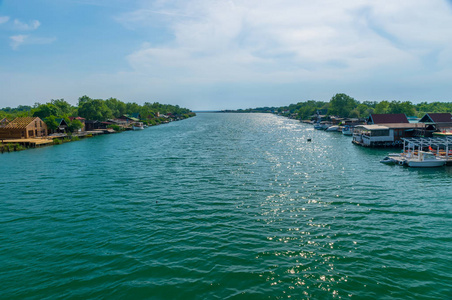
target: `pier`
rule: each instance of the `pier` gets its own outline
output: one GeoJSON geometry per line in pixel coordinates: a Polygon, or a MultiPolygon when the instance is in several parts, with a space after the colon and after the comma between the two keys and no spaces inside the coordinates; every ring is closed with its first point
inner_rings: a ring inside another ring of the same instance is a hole
{"type": "Polygon", "coordinates": [[[417,155],[419,151],[429,151],[433,153],[437,156],[446,160],[446,165],[452,165],[452,137],[422,137],[418,138],[402,138],[403,144],[403,151],[400,156],[390,156],[397,164],[403,165],[407,156],[409,152],[412,155],[417,155]]]}
{"type": "Polygon", "coordinates": [[[5,139],[0,141],[5,144],[10,143],[16,143],[27,147],[35,147],[43,145],[52,144],[53,142],[53,140],[52,139],[42,138],[31,138],[27,139],[5,139]]]}

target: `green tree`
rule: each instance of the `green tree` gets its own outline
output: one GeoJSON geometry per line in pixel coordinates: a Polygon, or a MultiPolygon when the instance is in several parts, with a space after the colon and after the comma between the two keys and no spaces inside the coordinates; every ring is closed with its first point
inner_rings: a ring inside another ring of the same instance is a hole
{"type": "Polygon", "coordinates": [[[79,107],[83,104],[87,102],[94,100],[89,97],[85,95],[81,97],[78,100],[78,105],[79,107]]]}
{"type": "Polygon", "coordinates": [[[71,115],[74,110],[74,109],[71,104],[70,104],[66,101],[63,99],[55,99],[57,100],[52,99],[51,102],[51,104],[55,106],[57,110],[58,114],[57,115],[62,116],[71,115]]]}
{"type": "Polygon", "coordinates": [[[377,114],[384,114],[389,113],[389,104],[391,104],[387,101],[380,101],[375,107],[374,113],[377,114]]]}
{"type": "Polygon", "coordinates": [[[360,118],[360,113],[358,109],[356,108],[354,108],[354,109],[350,111],[348,117],[353,118],[360,118]]]}
{"type": "Polygon", "coordinates": [[[126,103],[126,113],[128,114],[139,113],[140,109],[140,107],[137,103],[133,102],[135,103],[126,103]]]}
{"type": "Polygon", "coordinates": [[[58,108],[53,104],[50,103],[46,104],[42,104],[38,106],[38,107],[34,109],[33,114],[34,117],[38,117],[42,119],[47,118],[51,116],[55,116],[59,115],[59,113],[58,108]]]}
{"type": "Polygon", "coordinates": [[[357,101],[353,98],[345,94],[335,94],[337,95],[333,96],[329,103],[329,107],[328,114],[333,115],[342,116],[340,117],[345,117],[349,116],[350,112],[355,108],[358,106],[359,102],[357,101]]]}
{"type": "Polygon", "coordinates": [[[86,118],[88,120],[95,120],[104,121],[108,119],[113,117],[112,111],[110,109],[105,103],[105,101],[100,99],[95,99],[93,100],[83,101],[81,105],[79,105],[78,112],[79,116],[86,118]]]}
{"type": "Polygon", "coordinates": [[[44,122],[45,122],[48,128],[48,129],[53,131],[57,129],[59,127],[59,123],[55,120],[58,118],[53,115],[51,115],[46,118],[45,118],[44,122]]]}
{"type": "Polygon", "coordinates": [[[106,100],[105,101],[106,105],[109,107],[112,112],[113,116],[117,118],[126,113],[126,103],[123,102],[115,98],[110,98],[106,100]]]}
{"type": "Polygon", "coordinates": [[[81,121],[74,119],[73,120],[68,122],[68,131],[71,132],[75,132],[82,128],[83,127],[83,123],[81,121]]]}

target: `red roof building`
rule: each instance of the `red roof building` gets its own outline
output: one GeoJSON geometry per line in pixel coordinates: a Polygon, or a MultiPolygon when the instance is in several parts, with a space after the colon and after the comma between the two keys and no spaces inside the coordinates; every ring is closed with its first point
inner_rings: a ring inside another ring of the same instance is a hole
{"type": "Polygon", "coordinates": [[[367,124],[386,124],[405,123],[409,123],[409,122],[405,114],[371,114],[367,120],[367,124]]]}
{"type": "Polygon", "coordinates": [[[441,123],[451,123],[452,121],[452,115],[449,113],[426,113],[428,114],[424,115],[419,122],[428,123],[436,123],[434,124],[441,123]]]}

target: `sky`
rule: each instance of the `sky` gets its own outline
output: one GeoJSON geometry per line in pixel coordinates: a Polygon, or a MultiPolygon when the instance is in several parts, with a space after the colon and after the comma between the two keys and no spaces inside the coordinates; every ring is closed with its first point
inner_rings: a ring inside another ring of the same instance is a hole
{"type": "Polygon", "coordinates": [[[344,93],[360,101],[372,101],[391,100],[419,102],[443,101],[452,102],[452,1],[442,0],[278,0],[79,0],[0,0],[0,107],[28,105],[62,98],[75,106],[80,96],[104,99],[113,97],[129,103],[157,102],[182,106],[194,110],[234,109],[269,106],[281,106],[308,100],[328,101],[337,93],[344,93]]]}

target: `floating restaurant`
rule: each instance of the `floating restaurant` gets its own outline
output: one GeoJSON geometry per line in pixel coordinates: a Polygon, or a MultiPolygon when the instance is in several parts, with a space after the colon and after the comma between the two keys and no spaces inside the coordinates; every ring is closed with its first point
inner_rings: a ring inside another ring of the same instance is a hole
{"type": "Polygon", "coordinates": [[[403,138],[424,136],[426,133],[426,126],[422,123],[394,123],[392,124],[385,124],[359,125],[354,128],[353,137],[353,143],[359,145],[367,147],[390,147],[401,146],[403,138]]]}
{"type": "Polygon", "coordinates": [[[353,139],[353,143],[359,145],[367,147],[400,147],[404,144],[404,140],[412,138],[443,137],[452,137],[452,132],[450,132],[452,125],[452,115],[449,113],[439,113],[435,114],[427,114],[416,123],[410,123],[405,114],[371,114],[367,121],[367,125],[359,125],[354,128],[353,139]]]}

